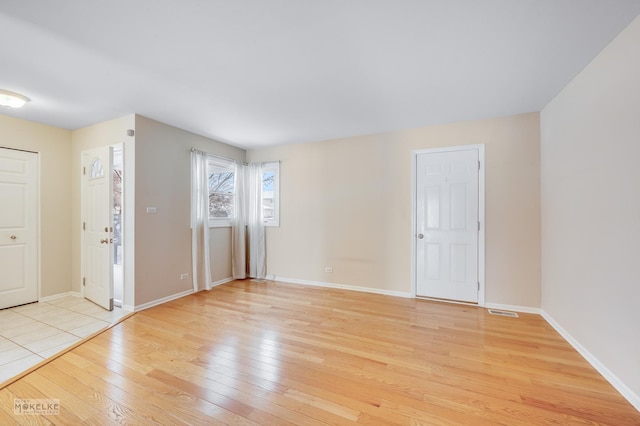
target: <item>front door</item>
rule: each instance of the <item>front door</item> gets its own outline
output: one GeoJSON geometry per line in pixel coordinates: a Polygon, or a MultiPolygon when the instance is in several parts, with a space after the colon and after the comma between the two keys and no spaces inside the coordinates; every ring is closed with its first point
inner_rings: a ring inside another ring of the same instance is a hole
{"type": "Polygon", "coordinates": [[[113,310],[113,199],[112,195],[113,181],[112,173],[113,151],[112,147],[103,147],[83,152],[82,156],[83,184],[82,192],[83,214],[83,240],[82,253],[84,297],[108,310],[113,310]]]}
{"type": "Polygon", "coordinates": [[[477,303],[479,290],[478,269],[479,211],[479,154],[477,149],[470,149],[418,154],[416,158],[416,281],[416,295],[435,298],[477,303]]]}
{"type": "Polygon", "coordinates": [[[39,206],[38,183],[38,154],[31,152],[0,148],[0,305],[0,309],[38,301],[38,224],[39,206]]]}

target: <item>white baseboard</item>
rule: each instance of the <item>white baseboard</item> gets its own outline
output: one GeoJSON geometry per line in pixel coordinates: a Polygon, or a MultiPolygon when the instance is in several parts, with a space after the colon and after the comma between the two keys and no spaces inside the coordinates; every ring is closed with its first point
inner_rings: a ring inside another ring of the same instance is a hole
{"type": "Polygon", "coordinates": [[[541,314],[544,319],[579,353],[619,392],[640,412],[640,396],[634,392],[621,380],[602,363],[581,344],[567,331],[561,326],[546,312],[542,310],[541,314]]]}
{"type": "Polygon", "coordinates": [[[234,278],[230,277],[229,277],[211,283],[210,286],[210,288],[214,288],[214,287],[234,281],[234,278]]]}
{"type": "Polygon", "coordinates": [[[46,302],[58,299],[69,296],[76,297],[81,297],[81,293],[80,292],[68,291],[70,292],[66,292],[40,298],[38,302],[46,302]]]}
{"type": "Polygon", "coordinates": [[[489,303],[485,303],[484,307],[488,309],[493,309],[518,312],[523,313],[540,314],[543,312],[540,308],[525,306],[513,305],[501,304],[489,303]]]}
{"type": "MultiPolygon", "coordinates": [[[[126,305],[122,308],[126,311],[139,311],[147,309],[151,307],[159,305],[194,293],[194,289],[191,289],[149,302],[133,307],[129,305],[126,305]]],[[[233,278],[229,277],[221,280],[216,281],[211,283],[211,288],[233,281],[233,278]]]]}
{"type": "Polygon", "coordinates": [[[379,289],[375,288],[358,286],[344,284],[340,284],[323,282],[279,277],[275,277],[275,281],[320,287],[332,288],[349,290],[370,293],[399,297],[408,298],[414,297],[409,293],[379,289]]]}
{"type": "MultiPolygon", "coordinates": [[[[149,302],[140,305],[136,305],[132,310],[137,312],[174,300],[185,296],[194,293],[193,288],[185,291],[168,296],[149,302]]],[[[125,310],[127,310],[128,306],[125,306],[125,310]]]]}

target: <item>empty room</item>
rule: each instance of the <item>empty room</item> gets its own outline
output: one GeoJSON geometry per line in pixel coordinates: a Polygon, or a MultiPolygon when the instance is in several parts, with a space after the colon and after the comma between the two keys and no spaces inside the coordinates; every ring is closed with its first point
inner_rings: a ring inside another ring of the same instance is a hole
{"type": "Polygon", "coordinates": [[[366,0],[128,1],[0,2],[0,357],[0,424],[499,425],[595,424],[640,426],[640,277],[640,3],[636,0],[366,0]]]}

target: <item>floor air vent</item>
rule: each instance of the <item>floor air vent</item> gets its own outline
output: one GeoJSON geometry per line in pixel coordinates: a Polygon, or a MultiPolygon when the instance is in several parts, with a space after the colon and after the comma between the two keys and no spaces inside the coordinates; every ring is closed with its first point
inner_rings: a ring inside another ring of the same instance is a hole
{"type": "Polygon", "coordinates": [[[505,316],[508,317],[518,318],[518,314],[514,312],[505,311],[494,309],[488,309],[489,313],[495,315],[505,316]]]}

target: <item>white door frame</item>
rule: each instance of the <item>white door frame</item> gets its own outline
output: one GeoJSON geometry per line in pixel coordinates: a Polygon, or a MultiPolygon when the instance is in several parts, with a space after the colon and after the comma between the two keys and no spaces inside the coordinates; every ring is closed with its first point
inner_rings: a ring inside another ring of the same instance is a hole
{"type": "MultiPolygon", "coordinates": [[[[473,145],[468,145],[416,150],[412,151],[411,156],[412,165],[411,198],[412,203],[411,208],[411,232],[410,236],[411,246],[411,297],[417,298],[417,278],[416,271],[417,265],[416,244],[416,240],[417,176],[417,156],[421,154],[439,153],[468,150],[477,150],[480,164],[478,186],[478,215],[480,224],[480,228],[478,236],[478,276],[479,284],[478,301],[477,306],[485,306],[485,148],[484,144],[477,144],[473,145]]],[[[454,303],[465,303],[463,302],[451,302],[454,303]]]]}
{"type": "MultiPolygon", "coordinates": [[[[123,184],[123,208],[122,227],[123,249],[123,266],[124,278],[123,283],[124,287],[123,292],[123,310],[132,313],[135,309],[135,211],[135,138],[132,133],[127,133],[127,137],[120,142],[109,145],[116,146],[122,144],[123,154],[123,169],[124,175],[123,184]]],[[[80,285],[80,295],[84,298],[84,288],[82,285],[83,269],[82,271],[84,261],[81,256],[80,261],[80,273],[78,277],[80,285]]],[[[83,214],[81,211],[81,216],[77,226],[82,226],[82,218],[83,214]]],[[[82,158],[82,151],[93,148],[90,146],[80,151],[80,158],[82,158]]],[[[83,208],[82,193],[80,196],[81,209],[83,208]]],[[[78,172],[81,174],[82,161],[80,161],[80,168],[78,172]]],[[[80,245],[82,245],[82,235],[81,234],[80,245]]]]}
{"type": "Polygon", "coordinates": [[[122,201],[123,205],[122,228],[123,254],[123,307],[124,311],[133,312],[135,309],[135,201],[135,138],[131,135],[122,143],[123,153],[123,197],[122,201]]]}

